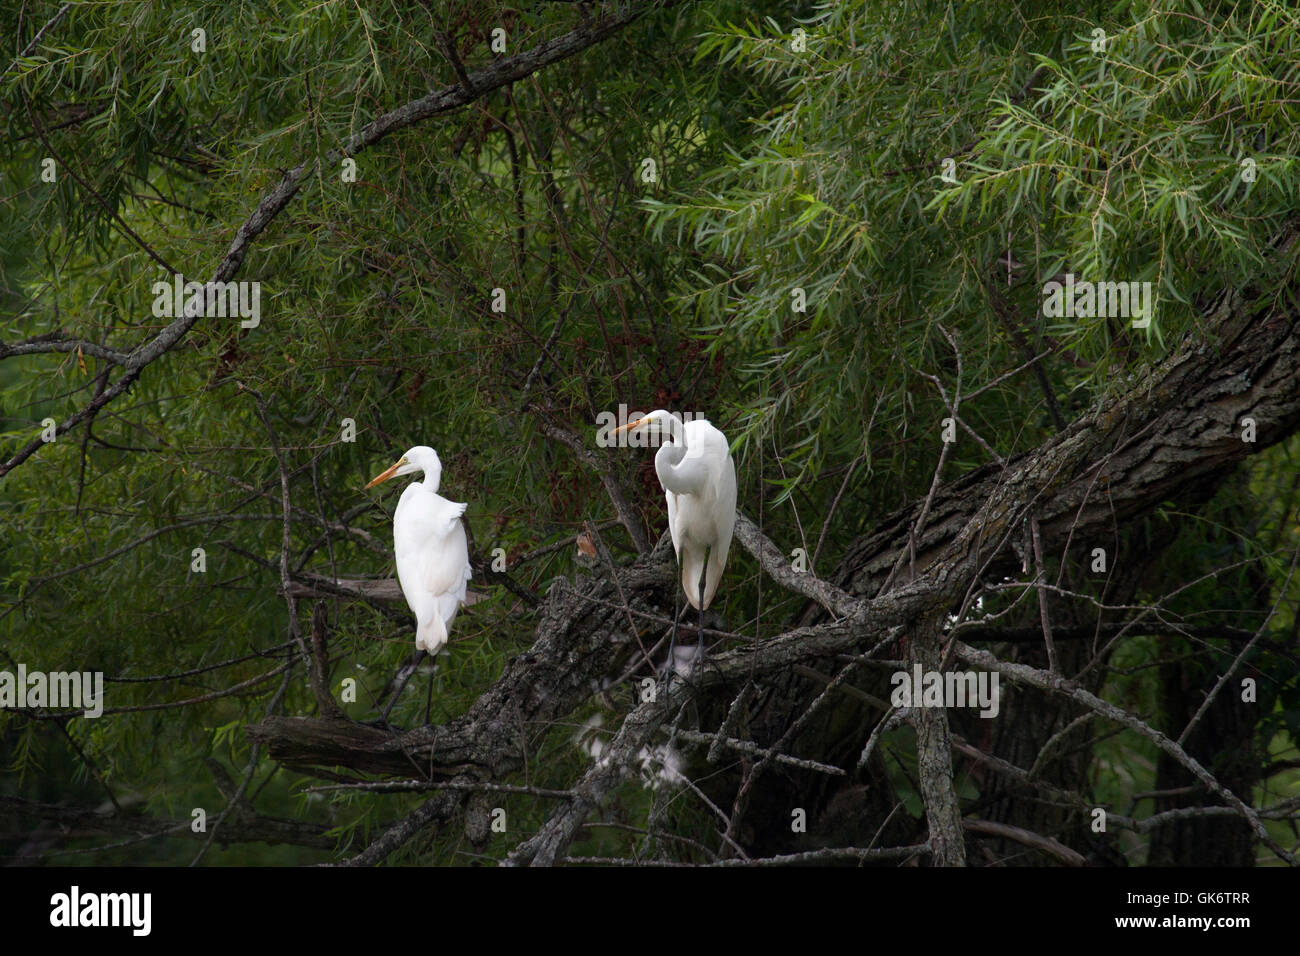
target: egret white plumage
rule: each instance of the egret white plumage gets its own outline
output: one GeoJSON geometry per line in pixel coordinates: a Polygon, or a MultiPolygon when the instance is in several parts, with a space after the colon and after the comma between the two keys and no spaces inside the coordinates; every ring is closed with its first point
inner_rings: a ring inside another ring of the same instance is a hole
{"type": "Polygon", "coordinates": [[[685,424],[673,413],[659,409],[614,431],[632,433],[658,426],[662,442],[655,458],[656,473],[665,492],[670,532],[681,571],[682,587],[690,604],[701,612],[710,606],[723,575],[735,524],[737,487],[734,466],[724,434],[705,419],[695,419],[685,424]],[[704,575],[704,592],[700,595],[700,577],[704,575]]]}
{"type": "Polygon", "coordinates": [[[443,469],[436,452],[428,446],[416,446],[407,451],[397,462],[366,485],[368,489],[395,477],[423,472],[424,480],[411,482],[403,491],[394,514],[394,546],[399,583],[409,606],[416,618],[416,648],[434,655],[448,642],[449,628],[461,604],[465,602],[471,572],[466,534],[461,518],[468,505],[451,501],[437,494],[443,469]]]}

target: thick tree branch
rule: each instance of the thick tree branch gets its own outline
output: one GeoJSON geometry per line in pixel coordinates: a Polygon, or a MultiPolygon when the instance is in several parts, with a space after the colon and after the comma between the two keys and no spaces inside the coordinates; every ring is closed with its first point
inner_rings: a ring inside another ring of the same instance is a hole
{"type": "Polygon", "coordinates": [[[1189,770],[1207,789],[1221,798],[1249,822],[1259,839],[1282,859],[1295,865],[1297,860],[1270,837],[1256,810],[1223,785],[1207,770],[1178,744],[1130,713],[1097,697],[1076,683],[1022,664],[1000,661],[990,653],[958,642],[955,646],[958,659],[990,671],[997,671],[1019,682],[1050,692],[1060,694],[1147,738],[1189,770]]]}

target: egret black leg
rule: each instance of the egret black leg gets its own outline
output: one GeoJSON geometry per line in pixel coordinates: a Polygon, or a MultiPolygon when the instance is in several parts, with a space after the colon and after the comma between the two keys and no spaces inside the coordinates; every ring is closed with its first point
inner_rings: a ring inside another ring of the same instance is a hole
{"type": "Polygon", "coordinates": [[[692,667],[700,658],[703,651],[703,609],[698,609],[698,622],[697,643],[694,657],[692,663],[692,667]]]}
{"type": "Polygon", "coordinates": [[[681,596],[674,587],[675,595],[675,611],[669,646],[665,663],[665,685],[670,683],[673,670],[676,641],[680,617],[682,612],[681,596]]]}
{"type": "Polygon", "coordinates": [[[397,701],[410,679],[418,669],[427,653],[424,649],[420,650],[414,663],[410,671],[405,675],[398,687],[394,692],[388,704],[382,714],[380,720],[381,724],[387,724],[389,715],[394,707],[397,701]]]}
{"type": "Polygon", "coordinates": [[[434,660],[434,668],[431,672],[430,678],[427,685],[425,714],[423,723],[427,726],[430,722],[431,705],[433,684],[436,676],[436,657],[434,660]]]}

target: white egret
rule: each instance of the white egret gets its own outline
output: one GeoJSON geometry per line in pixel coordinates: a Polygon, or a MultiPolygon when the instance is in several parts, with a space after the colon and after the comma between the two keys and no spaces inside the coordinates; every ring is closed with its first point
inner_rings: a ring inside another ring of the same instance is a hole
{"type": "Polygon", "coordinates": [[[660,432],[661,445],[655,457],[655,469],[666,497],[670,533],[681,571],[682,587],[690,604],[701,612],[710,606],[724,571],[735,524],[737,487],[734,466],[725,435],[706,420],[695,419],[685,424],[673,413],[660,409],[614,430],[631,434],[654,427],[660,432]],[[705,577],[703,596],[699,593],[701,574],[705,577]]]}
{"type": "Polygon", "coordinates": [[[416,446],[407,451],[397,462],[366,485],[366,490],[392,478],[422,472],[425,480],[411,482],[403,491],[394,514],[394,546],[399,584],[417,623],[416,648],[435,656],[448,641],[448,630],[461,604],[465,603],[471,572],[466,534],[461,518],[468,505],[447,500],[438,494],[442,467],[436,452],[428,446],[416,446]]]}

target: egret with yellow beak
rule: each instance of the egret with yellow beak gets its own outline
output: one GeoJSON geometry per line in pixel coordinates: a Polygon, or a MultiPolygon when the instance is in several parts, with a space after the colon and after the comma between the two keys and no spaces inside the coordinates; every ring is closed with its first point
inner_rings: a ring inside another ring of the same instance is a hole
{"type": "Polygon", "coordinates": [[[737,486],[734,466],[725,435],[706,420],[697,418],[685,424],[673,413],[660,409],[614,430],[634,434],[647,429],[657,429],[661,443],[655,458],[655,470],[666,495],[669,529],[681,571],[682,587],[690,604],[701,612],[709,608],[723,575],[736,519],[737,486]],[[703,596],[699,591],[702,574],[704,578],[703,596]]]}
{"type": "Polygon", "coordinates": [[[448,631],[460,605],[464,603],[471,574],[466,534],[461,518],[468,505],[449,501],[438,494],[442,469],[437,453],[429,446],[416,446],[407,451],[397,462],[365,485],[366,490],[395,477],[423,473],[424,480],[412,482],[403,490],[394,514],[394,546],[399,583],[408,604],[416,619],[416,648],[435,656],[448,641],[448,631]]]}

